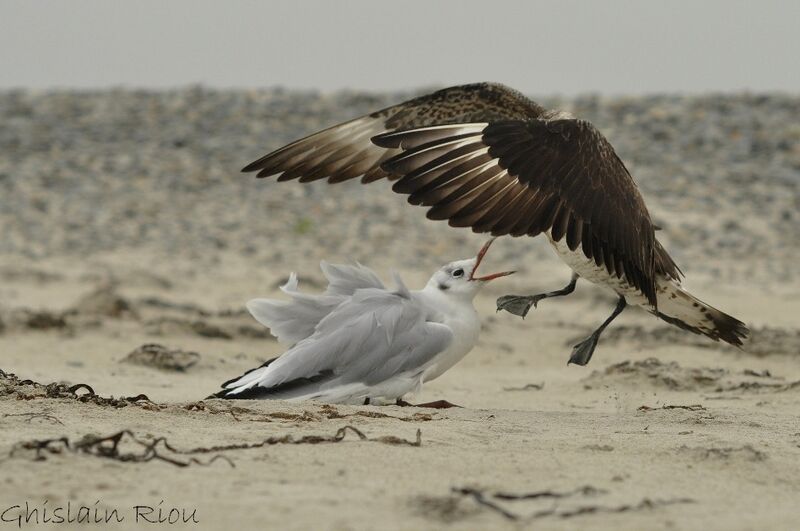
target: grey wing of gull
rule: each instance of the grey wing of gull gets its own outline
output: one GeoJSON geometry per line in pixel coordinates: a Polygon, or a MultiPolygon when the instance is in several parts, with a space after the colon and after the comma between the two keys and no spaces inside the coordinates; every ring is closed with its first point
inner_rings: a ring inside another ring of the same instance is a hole
{"type": "Polygon", "coordinates": [[[226,385],[228,397],[235,398],[240,395],[251,397],[271,397],[274,391],[281,398],[310,396],[347,385],[367,386],[374,385],[401,374],[418,371],[449,346],[453,338],[453,331],[443,323],[428,321],[429,311],[410,296],[409,292],[402,286],[398,291],[392,292],[375,288],[360,289],[351,297],[323,318],[311,336],[301,341],[269,365],[246,374],[226,385]]]}
{"type": "Polygon", "coordinates": [[[358,263],[352,265],[334,264],[322,261],[320,266],[329,283],[329,284],[324,294],[328,295],[351,296],[357,289],[370,288],[385,289],[384,285],[375,273],[369,268],[358,263]]]}
{"type": "Polygon", "coordinates": [[[322,261],[320,266],[329,283],[324,293],[318,295],[303,293],[298,290],[298,282],[296,274],[292,273],[288,281],[279,289],[289,296],[291,300],[263,299],[253,299],[247,303],[247,308],[256,320],[270,329],[272,334],[282,343],[292,345],[310,336],[314,331],[319,322],[335,308],[359,289],[370,288],[384,289],[384,285],[373,271],[360,264],[350,265],[332,264],[322,261]]]}

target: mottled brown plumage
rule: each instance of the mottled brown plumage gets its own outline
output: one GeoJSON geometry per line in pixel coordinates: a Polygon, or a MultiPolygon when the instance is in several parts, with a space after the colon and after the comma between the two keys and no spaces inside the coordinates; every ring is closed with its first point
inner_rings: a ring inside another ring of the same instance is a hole
{"type": "Polygon", "coordinates": [[[560,290],[529,296],[508,295],[498,299],[498,308],[523,317],[541,299],[571,294],[578,276],[614,290],[620,298],[613,312],[589,337],[575,345],[569,362],[584,365],[590,360],[602,332],[630,302],[681,328],[741,347],[749,332],[745,324],[692,296],[680,286],[681,271],[655,237],[655,227],[634,180],[606,138],[589,123],[559,111],[548,111],[514,90],[495,83],[481,83],[443,89],[321,131],[278,150],[247,166],[243,171],[258,171],[258,178],[279,174],[278,181],[297,179],[303,182],[325,179],[334,183],[360,177],[364,183],[386,178],[394,181],[393,191],[407,195],[410,203],[428,207],[427,217],[492,235],[534,236],[545,232],[559,257],[575,271],[570,284],[560,290]]]}
{"type": "Polygon", "coordinates": [[[410,195],[410,202],[432,207],[428,216],[434,219],[448,219],[452,226],[470,226],[477,232],[490,232],[494,235],[534,236],[549,231],[554,242],[566,238],[570,250],[581,248],[584,254],[619,278],[624,277],[656,305],[655,278],[658,273],[677,279],[679,272],[662,248],[656,246],[655,230],[644,202],[631,176],[606,139],[588,122],[572,119],[545,119],[502,121],[420,129],[386,133],[373,139],[376,144],[389,148],[405,146],[406,151],[384,162],[382,167],[390,173],[403,176],[394,185],[394,191],[410,195]]]}
{"type": "Polygon", "coordinates": [[[401,151],[381,149],[371,142],[372,137],[385,132],[434,125],[496,120],[521,120],[537,118],[546,111],[518,92],[496,83],[479,83],[443,89],[335,126],[294,142],[247,165],[242,171],[247,172],[257,171],[260,178],[280,174],[279,181],[298,179],[303,183],[326,178],[331,184],[359,177],[365,183],[392,177],[380,167],[381,163],[401,151]]]}
{"type": "Polygon", "coordinates": [[[258,171],[258,178],[279,174],[278,181],[297,179],[303,182],[325,179],[333,183],[360,177],[364,183],[385,178],[395,180],[394,191],[410,195],[409,202],[430,207],[427,217],[448,220],[451,225],[469,227],[477,232],[532,236],[549,231],[555,242],[565,238],[571,250],[581,248],[584,254],[619,278],[625,277],[656,307],[655,275],[679,279],[680,271],[655,238],[653,224],[636,184],[604,136],[588,122],[564,117],[564,113],[548,111],[516,91],[492,82],[446,88],[321,131],[269,154],[244,168],[243,172],[258,171]]]}

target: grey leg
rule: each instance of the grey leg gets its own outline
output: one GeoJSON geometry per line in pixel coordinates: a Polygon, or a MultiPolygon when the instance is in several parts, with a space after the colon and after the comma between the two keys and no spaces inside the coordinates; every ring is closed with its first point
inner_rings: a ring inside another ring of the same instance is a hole
{"type": "Polygon", "coordinates": [[[574,347],[568,363],[574,363],[578,365],[585,366],[590,360],[597,344],[600,336],[604,329],[626,308],[627,304],[624,297],[620,296],[617,304],[611,315],[587,338],[576,345],[574,347]]]}
{"type": "Polygon", "coordinates": [[[550,292],[529,296],[508,295],[501,297],[497,300],[497,311],[505,310],[513,314],[524,318],[532,306],[536,308],[539,301],[547,298],[563,296],[570,294],[574,291],[578,278],[577,274],[574,272],[568,285],[561,289],[550,292]]]}

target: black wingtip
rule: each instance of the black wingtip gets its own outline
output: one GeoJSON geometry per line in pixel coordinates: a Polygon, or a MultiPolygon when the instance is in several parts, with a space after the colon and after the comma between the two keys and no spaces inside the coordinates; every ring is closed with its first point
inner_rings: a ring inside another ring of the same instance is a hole
{"type": "Polygon", "coordinates": [[[222,390],[220,391],[212,394],[206,397],[204,400],[217,399],[224,399],[228,398],[227,394],[228,390],[222,390]]]}
{"type": "Polygon", "coordinates": [[[243,173],[251,173],[260,169],[260,163],[262,159],[259,159],[248,164],[240,170],[243,173]]]}
{"type": "Polygon", "coordinates": [[[392,132],[383,133],[374,136],[370,139],[373,144],[379,147],[386,148],[399,148],[401,144],[400,137],[393,130],[392,132]]]}
{"type": "Polygon", "coordinates": [[[257,160],[252,162],[241,169],[241,173],[250,173],[258,171],[257,178],[262,178],[270,176],[280,172],[282,170],[275,169],[274,160],[272,157],[273,154],[269,154],[257,160]]]}
{"type": "MultiPolygon", "coordinates": [[[[380,164],[380,169],[385,172],[394,175],[399,175],[396,171],[395,165],[396,161],[394,159],[398,156],[395,156],[388,159],[380,164]]],[[[398,189],[394,189],[395,192],[398,192],[398,189]]]]}

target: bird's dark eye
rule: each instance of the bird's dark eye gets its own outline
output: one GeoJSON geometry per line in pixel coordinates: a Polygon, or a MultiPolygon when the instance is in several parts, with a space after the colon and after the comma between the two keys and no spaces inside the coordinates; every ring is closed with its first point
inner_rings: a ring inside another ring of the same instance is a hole
{"type": "Polygon", "coordinates": [[[459,268],[453,271],[452,276],[456,278],[461,277],[463,276],[464,272],[464,270],[459,268]]]}

